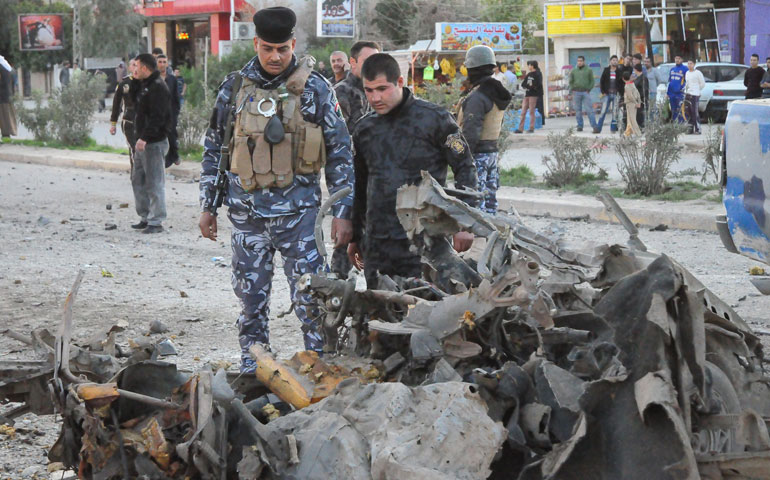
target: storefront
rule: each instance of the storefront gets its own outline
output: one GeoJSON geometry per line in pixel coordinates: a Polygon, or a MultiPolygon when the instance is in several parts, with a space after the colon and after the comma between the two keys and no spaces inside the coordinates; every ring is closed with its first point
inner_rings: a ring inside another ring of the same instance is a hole
{"type": "Polygon", "coordinates": [[[250,21],[250,6],[243,0],[173,0],[153,1],[145,0],[143,5],[139,10],[148,20],[148,42],[151,48],[162,48],[174,65],[184,65],[200,67],[204,60],[204,53],[208,50],[209,54],[218,55],[221,41],[231,41],[231,22],[238,22],[242,17],[250,21]]]}

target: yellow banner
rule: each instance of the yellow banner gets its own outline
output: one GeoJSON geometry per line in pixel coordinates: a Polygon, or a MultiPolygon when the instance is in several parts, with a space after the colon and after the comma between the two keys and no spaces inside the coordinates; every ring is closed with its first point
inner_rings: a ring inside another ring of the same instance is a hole
{"type": "Polygon", "coordinates": [[[598,4],[582,6],[582,17],[580,5],[547,5],[548,35],[596,34],[613,33],[622,33],[623,23],[622,19],[598,20],[602,17],[618,17],[622,15],[622,9],[620,4],[604,4],[603,8],[598,4]],[[550,21],[563,18],[566,20],[560,21],[550,21]],[[591,17],[596,20],[584,20],[591,17]]]}

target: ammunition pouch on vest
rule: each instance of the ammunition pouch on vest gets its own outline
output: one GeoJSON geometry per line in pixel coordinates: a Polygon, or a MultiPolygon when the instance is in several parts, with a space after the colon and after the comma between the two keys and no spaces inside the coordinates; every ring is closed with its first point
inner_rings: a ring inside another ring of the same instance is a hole
{"type": "Polygon", "coordinates": [[[302,59],[297,69],[289,76],[285,85],[273,90],[260,89],[251,79],[244,78],[243,83],[235,98],[237,111],[231,148],[232,156],[230,171],[237,174],[245,191],[275,187],[287,187],[292,183],[295,174],[317,174],[325,164],[326,154],[322,127],[306,121],[302,118],[300,97],[312,69],[308,67],[308,59],[302,59]],[[281,120],[286,135],[278,143],[272,144],[265,140],[265,129],[272,115],[281,120]]]}
{"type": "MultiPolygon", "coordinates": [[[[482,141],[497,141],[500,135],[505,112],[493,103],[492,109],[485,115],[479,140],[482,141]]],[[[475,87],[465,98],[459,107],[459,112],[457,118],[458,125],[462,128],[464,121],[464,106],[465,102],[478,87],[475,87]]]]}

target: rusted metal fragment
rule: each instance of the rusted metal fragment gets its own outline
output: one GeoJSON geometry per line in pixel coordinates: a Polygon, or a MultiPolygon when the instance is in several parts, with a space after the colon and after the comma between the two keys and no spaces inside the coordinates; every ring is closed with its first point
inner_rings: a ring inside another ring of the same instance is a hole
{"type": "Polygon", "coordinates": [[[255,345],[250,348],[252,358],[257,362],[256,378],[280,398],[299,410],[310,405],[314,387],[310,380],[282,363],[277,361],[274,356],[260,345],[255,345]]]}

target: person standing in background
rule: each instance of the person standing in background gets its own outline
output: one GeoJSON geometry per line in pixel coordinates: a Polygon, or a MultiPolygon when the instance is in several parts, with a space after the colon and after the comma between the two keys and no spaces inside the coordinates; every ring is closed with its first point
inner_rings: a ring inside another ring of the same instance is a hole
{"type": "Polygon", "coordinates": [[[627,113],[627,123],[625,133],[624,133],[626,137],[633,135],[641,135],[641,130],[636,120],[637,118],[637,111],[641,106],[641,96],[635,85],[631,72],[627,70],[623,72],[623,79],[625,83],[624,90],[624,102],[627,113]]]}
{"type": "Polygon", "coordinates": [[[349,68],[347,55],[341,51],[335,51],[330,56],[330,62],[333,74],[333,79],[330,80],[334,86],[344,80],[348,74],[349,68]]]}
{"type": "Polygon", "coordinates": [[[701,134],[698,104],[701,92],[705,87],[705,80],[702,73],[695,69],[695,60],[691,59],[687,61],[688,71],[685,76],[685,100],[687,108],[687,113],[689,120],[689,134],[701,134]]]}
{"type": "Polygon", "coordinates": [[[116,88],[112,105],[110,134],[115,136],[118,118],[122,110],[123,116],[121,123],[121,128],[127,142],[129,149],[129,158],[132,169],[135,152],[136,137],[134,128],[135,114],[135,101],[140,82],[134,78],[134,74],[136,63],[133,58],[129,62],[128,76],[121,79],[116,88]]]}
{"type": "Polygon", "coordinates": [[[178,67],[173,70],[173,74],[176,78],[177,82],[177,92],[179,101],[180,111],[183,106],[186,92],[187,85],[186,87],[185,81],[178,67]]]}
{"type": "Polygon", "coordinates": [[[70,65],[69,61],[64,61],[62,67],[62,68],[59,74],[59,79],[62,89],[69,85],[70,81],[70,65]]]}
{"type": "Polygon", "coordinates": [[[642,128],[644,128],[649,105],[649,98],[650,92],[649,83],[643,70],[643,66],[639,63],[634,66],[634,71],[632,74],[632,78],[641,97],[641,107],[637,109],[637,124],[642,128]]]}
{"type": "Polygon", "coordinates": [[[762,98],[770,98],[770,57],[766,57],[766,67],[767,67],[762,79],[762,83],[760,85],[763,89],[762,98]]]}
{"type": "Polygon", "coordinates": [[[177,81],[175,76],[169,73],[168,59],[165,55],[160,54],[156,57],[157,61],[157,67],[161,78],[167,86],[171,100],[172,112],[172,120],[171,127],[168,133],[169,148],[165,161],[165,167],[167,168],[174,164],[180,165],[178,149],[178,135],[177,130],[178,118],[181,106],[179,101],[177,81]]]}
{"type": "Polygon", "coordinates": [[[619,105],[619,97],[623,97],[623,81],[622,76],[623,70],[619,67],[617,54],[610,57],[610,65],[604,69],[600,78],[600,90],[603,97],[601,114],[597,123],[597,129],[601,132],[606,115],[611,112],[612,116],[610,127],[612,132],[617,132],[617,117],[619,105]]]}
{"type": "MultiPolygon", "coordinates": [[[[0,55],[0,137],[7,137],[13,136],[17,135],[17,122],[15,112],[13,105],[13,88],[12,67],[2,55],[0,55]]],[[[3,140],[0,138],[0,144],[3,140]]]]}
{"type": "Polygon", "coordinates": [[[531,60],[527,62],[528,72],[522,81],[521,85],[526,91],[521,110],[521,115],[518,129],[514,133],[522,134],[527,113],[528,111],[530,115],[530,125],[527,133],[534,133],[536,121],[536,107],[538,97],[543,95],[543,91],[542,76],[539,70],[537,60],[531,60]]]}
{"type": "Polygon", "coordinates": [[[759,58],[757,54],[752,54],[750,60],[750,68],[745,72],[744,79],[744,84],[747,88],[746,90],[745,99],[753,99],[762,97],[762,80],[766,72],[763,68],[759,66],[759,58]]]}
{"type": "Polygon", "coordinates": [[[649,93],[648,102],[648,111],[652,112],[656,110],[657,86],[664,81],[659,69],[653,66],[650,57],[645,57],[644,62],[645,72],[648,82],[649,93]]]}
{"type": "Polygon", "coordinates": [[[136,56],[135,76],[140,82],[136,97],[135,116],[135,130],[136,138],[134,164],[131,173],[131,178],[137,213],[140,217],[140,221],[130,227],[140,230],[145,234],[155,234],[163,231],[162,223],[166,217],[164,159],[169,148],[168,135],[172,122],[171,95],[157,68],[156,59],[150,54],[145,53],[136,56]]]}
{"type": "Polygon", "coordinates": [[[583,131],[584,120],[583,119],[583,109],[587,114],[589,121],[594,133],[600,133],[595,118],[592,103],[590,97],[590,92],[594,86],[594,77],[592,69],[585,64],[585,58],[578,55],[576,67],[571,70],[569,77],[569,87],[574,104],[576,113],[577,127],[578,132],[583,131]]]}
{"type": "Polygon", "coordinates": [[[468,78],[471,83],[471,90],[460,102],[457,120],[474,160],[480,189],[484,195],[477,208],[490,214],[496,214],[498,205],[496,194],[499,188],[498,153],[498,145],[504,114],[512,98],[509,90],[491,75],[495,64],[495,54],[489,46],[480,45],[470,48],[466,53],[465,65],[468,69],[468,78]]]}
{"type": "Polygon", "coordinates": [[[319,61],[317,65],[317,71],[325,78],[330,81],[332,81],[333,77],[331,73],[326,67],[325,63],[323,61],[319,61]]]}
{"type": "Polygon", "coordinates": [[[670,70],[668,82],[667,93],[669,99],[672,120],[682,124],[683,120],[681,113],[681,104],[684,97],[685,78],[688,68],[682,64],[682,57],[679,55],[675,55],[675,66],[670,70]]]}

